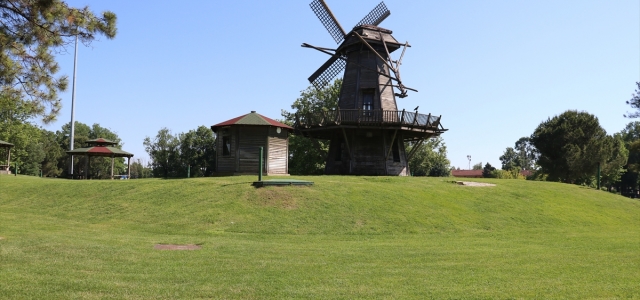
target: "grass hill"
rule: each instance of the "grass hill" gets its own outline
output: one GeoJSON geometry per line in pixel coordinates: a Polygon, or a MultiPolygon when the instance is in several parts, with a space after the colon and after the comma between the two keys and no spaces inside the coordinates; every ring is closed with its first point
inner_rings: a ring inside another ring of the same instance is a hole
{"type": "Polygon", "coordinates": [[[76,181],[18,176],[0,176],[0,283],[0,297],[12,298],[436,298],[640,298],[640,201],[574,185],[516,180],[476,180],[498,184],[494,187],[470,187],[453,184],[446,178],[354,177],[329,176],[301,177],[316,182],[312,187],[271,187],[255,189],[250,184],[256,177],[236,177],[163,180],[159,179],[118,181],[76,181]],[[154,244],[199,244],[203,249],[192,251],[154,251],[154,244]]]}

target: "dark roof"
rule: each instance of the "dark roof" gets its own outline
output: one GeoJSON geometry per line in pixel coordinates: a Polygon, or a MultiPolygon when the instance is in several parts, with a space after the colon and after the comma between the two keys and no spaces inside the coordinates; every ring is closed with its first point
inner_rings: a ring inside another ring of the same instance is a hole
{"type": "Polygon", "coordinates": [[[473,177],[478,176],[482,177],[483,175],[483,170],[481,169],[479,170],[451,170],[451,175],[455,177],[473,177]]]}
{"type": "Polygon", "coordinates": [[[117,142],[114,142],[114,141],[102,138],[96,138],[98,139],[87,140],[86,143],[89,144],[102,144],[117,145],[117,142]]]}
{"type": "Polygon", "coordinates": [[[15,145],[1,140],[0,141],[0,147],[6,148],[11,147],[12,147],[15,145]]]}
{"type": "Polygon", "coordinates": [[[216,131],[216,128],[221,127],[233,125],[247,125],[268,126],[272,126],[284,128],[289,129],[294,129],[287,125],[274,120],[259,114],[252,110],[251,113],[240,116],[211,126],[212,130],[216,131]]]}
{"type": "Polygon", "coordinates": [[[114,147],[102,146],[95,146],[93,147],[79,148],[65,152],[68,154],[86,154],[90,156],[105,156],[112,157],[110,156],[119,157],[133,157],[134,155],[130,153],[114,147]]]}

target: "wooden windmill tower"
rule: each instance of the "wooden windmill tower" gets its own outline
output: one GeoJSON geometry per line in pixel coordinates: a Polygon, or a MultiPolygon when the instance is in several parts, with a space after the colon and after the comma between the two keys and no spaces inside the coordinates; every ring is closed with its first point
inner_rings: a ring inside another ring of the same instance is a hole
{"type": "Polygon", "coordinates": [[[334,49],[313,46],[305,43],[301,46],[315,49],[331,56],[321,67],[307,79],[317,88],[321,89],[340,73],[344,72],[337,110],[296,115],[295,129],[304,136],[330,140],[330,146],[325,169],[325,174],[384,175],[409,175],[408,160],[420,147],[424,140],[437,136],[446,131],[440,123],[441,116],[418,114],[417,108],[413,111],[398,110],[395,97],[403,98],[407,96],[407,91],[418,91],[407,87],[401,81],[399,68],[408,43],[401,44],[391,35],[392,31],[377,26],[391,14],[382,1],[349,32],[346,33],[323,0],[315,0],[309,5],[339,46],[334,49]],[[410,153],[405,152],[404,141],[414,141],[415,145],[410,153]],[[401,48],[403,49],[399,59],[394,61],[389,54],[401,48]]]}

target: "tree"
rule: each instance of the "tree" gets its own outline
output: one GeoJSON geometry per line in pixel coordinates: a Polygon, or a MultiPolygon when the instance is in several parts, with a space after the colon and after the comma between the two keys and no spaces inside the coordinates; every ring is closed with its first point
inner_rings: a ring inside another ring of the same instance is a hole
{"type": "MultiPolygon", "coordinates": [[[[299,135],[292,135],[289,139],[289,173],[297,175],[323,174],[328,153],[329,141],[309,138],[299,135]]],[[[291,107],[296,112],[290,112],[283,110],[281,113],[284,118],[283,123],[292,126],[295,122],[295,113],[300,113],[302,114],[333,110],[337,108],[339,95],[342,83],[342,79],[338,79],[320,90],[313,87],[309,87],[301,93],[299,98],[295,100],[291,107]]]]}
{"type": "Polygon", "coordinates": [[[634,91],[636,92],[631,94],[632,98],[625,102],[629,105],[634,109],[638,110],[635,112],[625,114],[624,117],[631,118],[636,118],[640,117],[640,82],[636,82],[637,89],[634,91]]]}
{"type": "Polygon", "coordinates": [[[42,176],[47,177],[57,177],[61,175],[63,171],[63,169],[59,167],[59,162],[64,161],[67,155],[57,142],[56,133],[42,129],[42,135],[41,144],[43,148],[45,155],[41,165],[42,176]]]}
{"type": "Polygon", "coordinates": [[[492,166],[491,165],[490,163],[486,163],[486,165],[484,166],[482,174],[483,174],[483,177],[488,178],[490,178],[495,177],[492,172],[496,170],[496,168],[492,166]]]}
{"type": "Polygon", "coordinates": [[[639,169],[638,167],[640,163],[640,121],[635,121],[627,124],[623,130],[619,134],[624,143],[625,148],[628,150],[628,157],[626,165],[624,167],[624,172],[621,176],[617,189],[624,193],[629,189],[637,189],[639,184],[640,178],[639,169]]]}
{"type": "MultiPolygon", "coordinates": [[[[409,168],[413,176],[426,176],[445,177],[450,176],[450,162],[446,156],[447,152],[446,145],[441,137],[437,137],[428,140],[416,151],[409,161],[409,168]]],[[[405,147],[407,152],[411,152],[412,148],[418,146],[408,142],[405,147]]]]}
{"type": "Polygon", "coordinates": [[[39,175],[40,165],[46,155],[41,145],[41,129],[33,124],[19,121],[0,122],[0,140],[10,141],[14,146],[11,150],[12,169],[15,173],[15,165],[19,165],[19,174],[39,175]]]}
{"type": "Polygon", "coordinates": [[[521,137],[515,144],[515,149],[517,152],[517,166],[522,170],[533,170],[537,159],[537,150],[531,142],[530,137],[521,137]]]}
{"type": "Polygon", "coordinates": [[[481,170],[483,169],[482,162],[478,162],[480,163],[475,164],[472,166],[472,170],[481,170]]]}
{"type": "Polygon", "coordinates": [[[511,147],[507,147],[505,151],[502,156],[498,157],[502,163],[502,170],[511,170],[511,169],[519,167],[519,162],[518,155],[515,150],[511,147]]]}
{"type": "Polygon", "coordinates": [[[586,183],[596,172],[598,163],[606,161],[611,155],[613,148],[613,140],[607,136],[606,131],[600,126],[597,118],[589,113],[569,110],[540,124],[531,136],[531,142],[539,152],[538,164],[544,173],[549,175],[547,179],[579,184],[586,183]]]}
{"type": "Polygon", "coordinates": [[[612,186],[621,180],[621,176],[624,174],[625,170],[624,166],[627,164],[629,153],[620,134],[616,134],[612,137],[610,136],[606,137],[611,140],[612,150],[611,148],[611,153],[601,165],[601,181],[602,185],[609,187],[609,191],[612,186]]]}
{"type": "Polygon", "coordinates": [[[131,162],[130,170],[131,174],[131,178],[135,179],[144,178],[148,178],[152,177],[152,169],[144,164],[141,159],[137,159],[136,161],[131,162]]]}
{"type": "Polygon", "coordinates": [[[502,170],[511,170],[515,168],[522,170],[530,170],[534,169],[535,161],[536,161],[537,151],[530,141],[530,138],[526,137],[521,137],[515,144],[515,148],[508,147],[500,158],[502,165],[502,170]]]}
{"type": "Polygon", "coordinates": [[[40,116],[45,123],[49,122],[55,119],[61,107],[58,92],[66,90],[68,83],[67,76],[54,77],[60,68],[54,58],[53,52],[62,48],[73,42],[73,38],[77,36],[80,41],[86,44],[90,43],[99,35],[103,35],[109,39],[115,38],[116,32],[116,15],[108,11],[97,16],[86,7],[81,9],[70,7],[64,2],[60,0],[1,0],[0,6],[0,82],[2,93],[16,98],[23,99],[29,103],[28,112],[31,116],[40,116]]]}
{"type": "Polygon", "coordinates": [[[189,132],[180,135],[180,153],[182,162],[191,167],[191,176],[195,177],[212,175],[214,171],[216,154],[215,149],[215,143],[216,139],[211,129],[205,126],[200,126],[195,130],[190,130],[189,132]]]}
{"type": "Polygon", "coordinates": [[[152,161],[150,165],[153,171],[154,177],[162,177],[166,178],[171,177],[176,177],[180,176],[183,168],[182,162],[180,158],[180,142],[179,138],[173,135],[170,130],[166,128],[162,128],[158,132],[155,138],[152,140],[148,137],[145,138],[143,144],[152,161]]]}

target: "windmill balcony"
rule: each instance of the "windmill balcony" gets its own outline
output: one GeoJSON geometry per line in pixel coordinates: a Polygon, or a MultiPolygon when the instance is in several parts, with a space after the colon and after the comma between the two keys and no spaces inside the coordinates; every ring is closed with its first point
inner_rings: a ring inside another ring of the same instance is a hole
{"type": "Polygon", "coordinates": [[[406,111],[386,110],[369,110],[347,109],[340,109],[336,110],[310,113],[296,113],[296,120],[294,128],[302,131],[328,128],[337,126],[344,127],[373,127],[393,129],[399,129],[413,131],[439,133],[446,131],[440,123],[441,116],[435,116],[406,111]]]}

